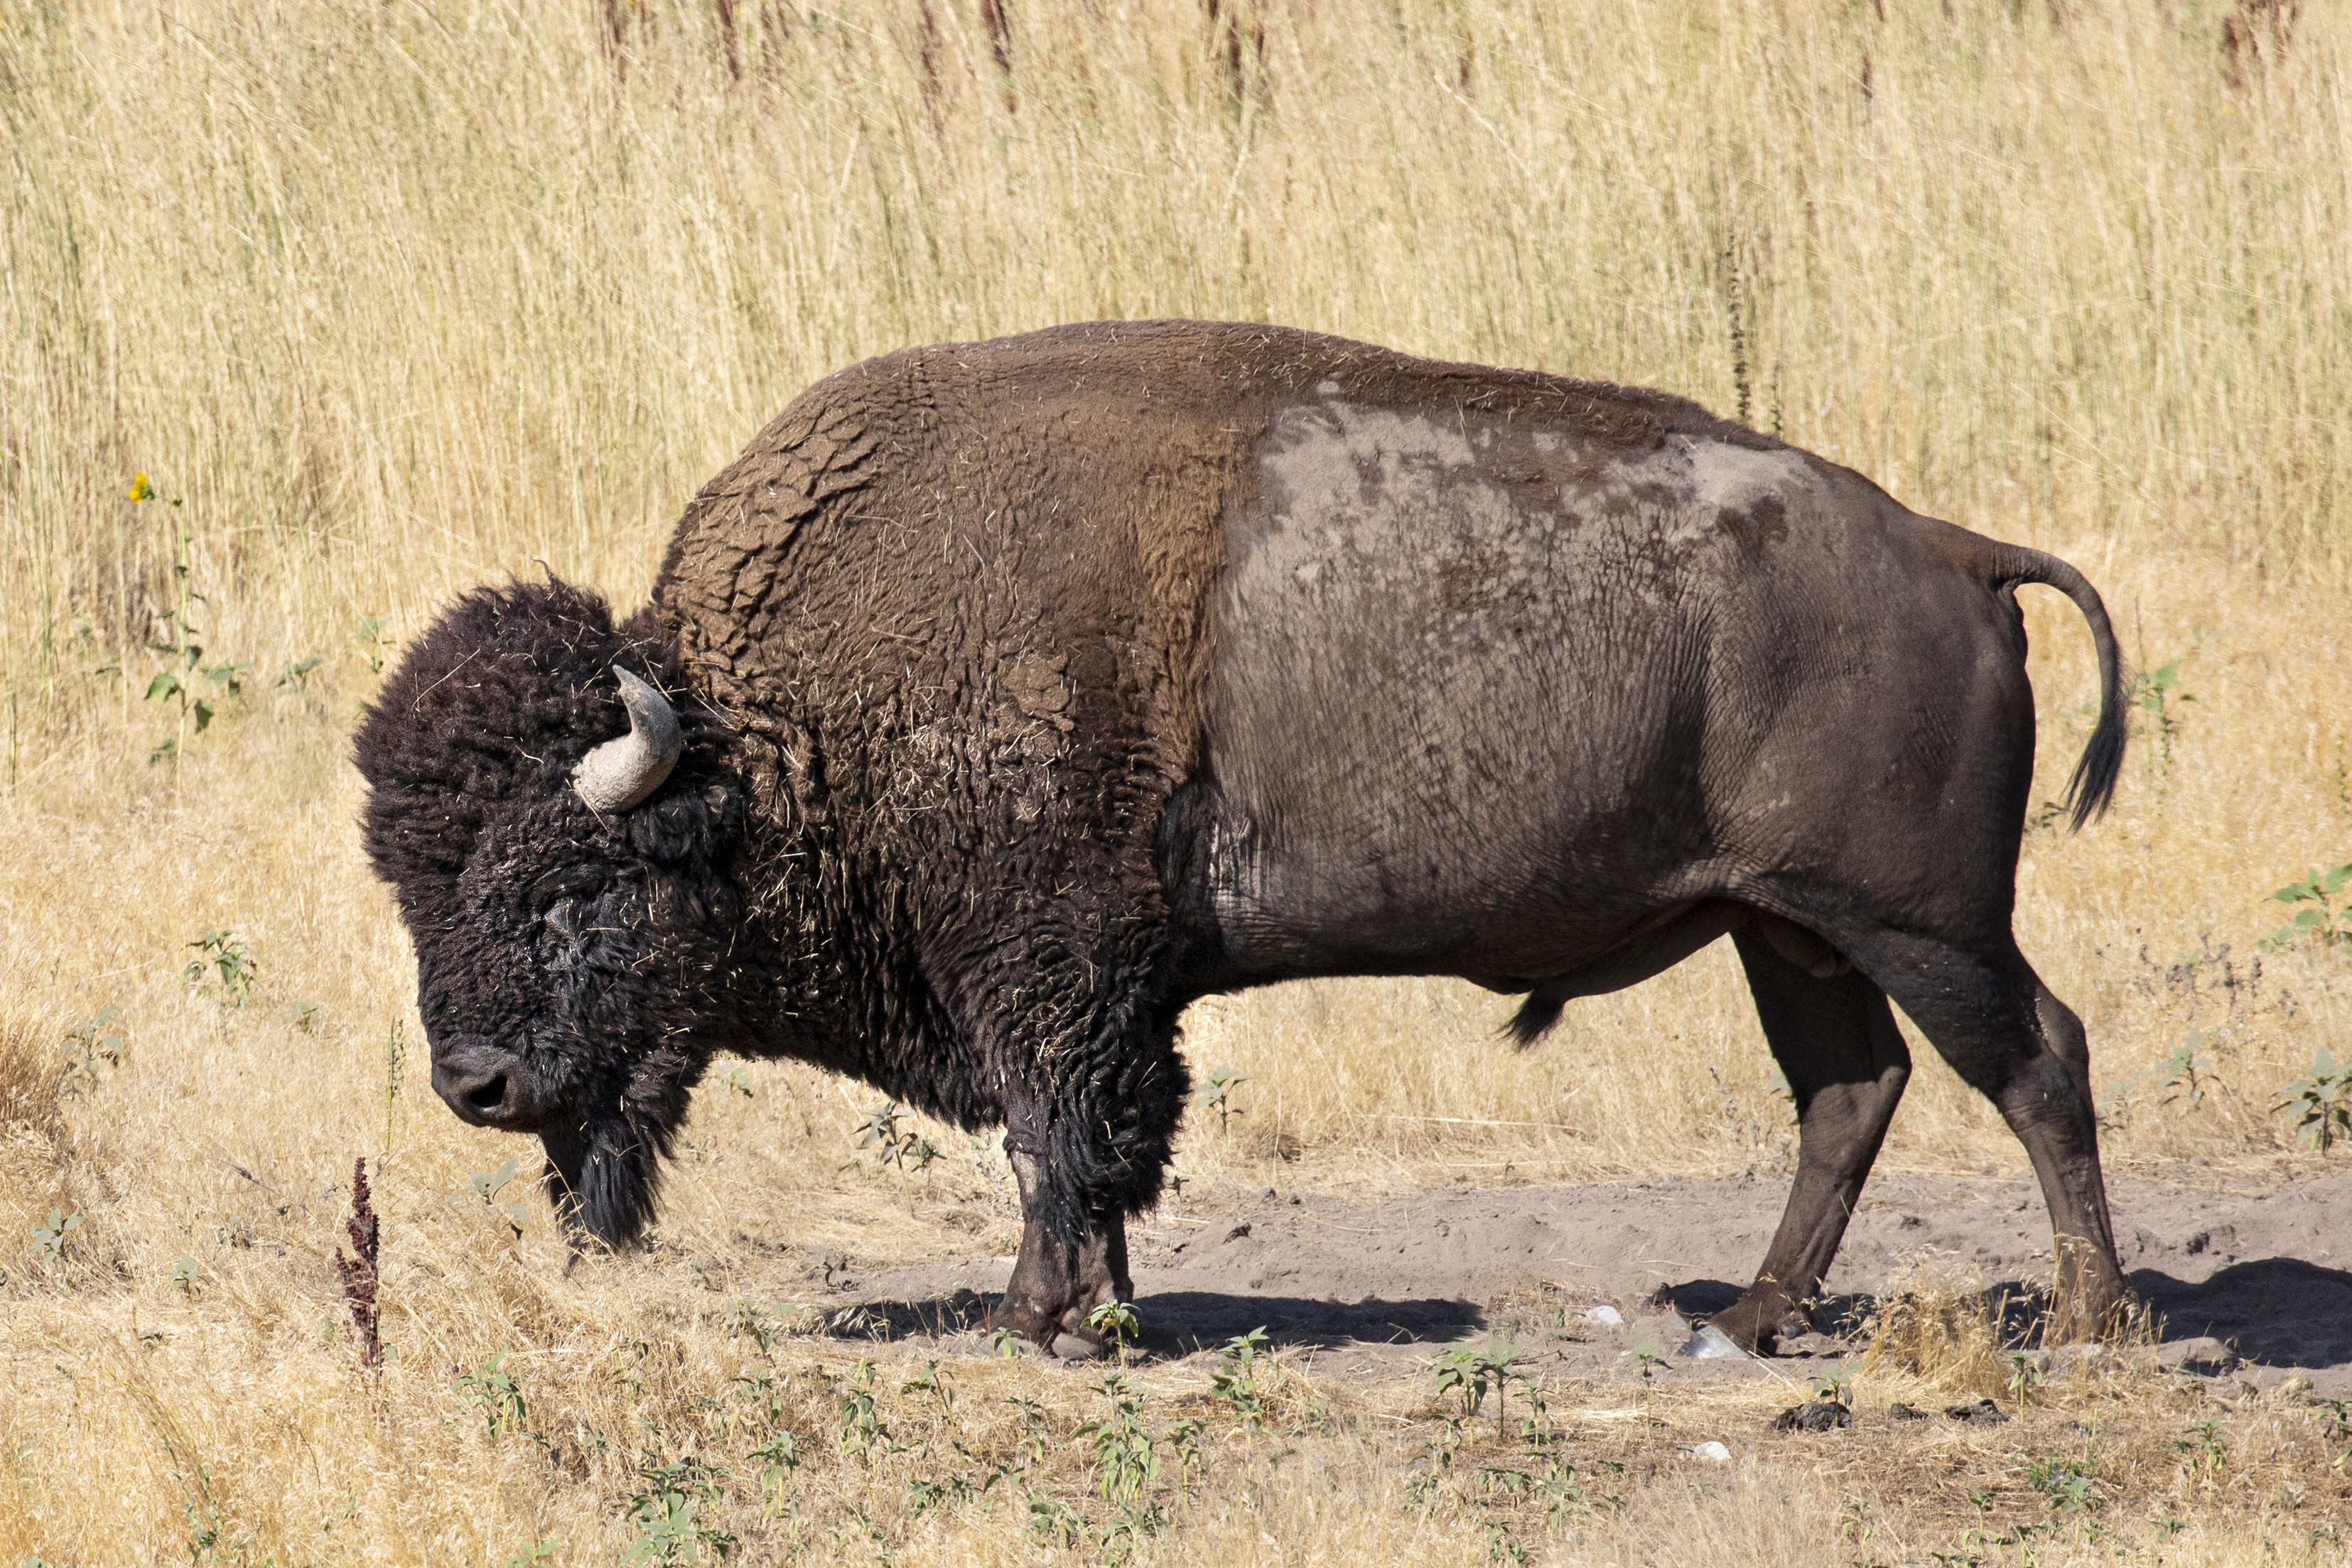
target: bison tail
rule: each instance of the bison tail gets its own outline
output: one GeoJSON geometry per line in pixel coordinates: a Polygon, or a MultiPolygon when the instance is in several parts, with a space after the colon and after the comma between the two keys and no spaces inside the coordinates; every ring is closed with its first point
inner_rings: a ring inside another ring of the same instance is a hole
{"type": "Polygon", "coordinates": [[[2126,700],[2118,650],[2107,613],[2098,592],[2074,567],[2053,556],[2021,546],[1998,546],[1994,581],[2005,587],[2028,582],[2053,587],[2067,595],[2084,616],[2095,642],[2101,682],[2101,709],[2095,731],[2071,778],[2064,804],[2071,812],[2072,827],[2076,832],[2108,809],[2119,777],[2126,743],[2125,707],[2126,700]]]}

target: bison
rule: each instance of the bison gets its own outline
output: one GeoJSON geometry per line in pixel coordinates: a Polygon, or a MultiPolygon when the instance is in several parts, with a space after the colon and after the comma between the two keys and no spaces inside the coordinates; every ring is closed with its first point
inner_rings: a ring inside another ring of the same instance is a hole
{"type": "Polygon", "coordinates": [[[465,1122],[536,1134],[573,1234],[625,1244],[645,1226],[688,1098],[716,1051],[818,1062],[969,1130],[1002,1124],[1026,1228],[995,1322],[1068,1354],[1093,1348],[1089,1310],[1130,1292],[1123,1220],[1156,1202],[1188,1088],[1177,1019],[1202,996],[1307,976],[1451,975],[1526,998],[1510,1029],[1531,1044],[1571,999],[1632,985],[1729,936],[1801,1117],[1801,1155],[1785,1216],[1753,1285],[1715,1323],[1762,1354],[1819,1290],[1910,1071],[1889,998],[2001,1113],[2032,1155],[2056,1233],[2057,1290],[2075,1330],[2096,1331],[2125,1301],[2098,1164],[2084,1030],[2018,950],[2011,923],[2035,737],[2017,586],[2051,585],[2079,607],[2097,649],[2101,713],[2069,789],[2074,828],[2107,806],[2125,747],[2118,653],[2098,594],[2063,560],[1914,514],[1860,475],[1665,393],[1447,362],[1275,327],[1164,321],[1088,325],[891,353],[831,374],[798,397],[687,506],[646,605],[618,622],[596,594],[551,580],[467,593],[407,651],[359,730],[367,849],[413,936],[436,1090],[465,1122]]]}

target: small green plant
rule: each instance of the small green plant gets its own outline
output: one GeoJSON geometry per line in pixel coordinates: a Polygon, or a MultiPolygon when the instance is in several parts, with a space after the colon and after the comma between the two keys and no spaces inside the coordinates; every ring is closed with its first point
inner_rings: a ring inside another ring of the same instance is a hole
{"type": "Polygon", "coordinates": [[[461,1406],[480,1412],[489,1435],[494,1439],[526,1430],[528,1406],[519,1380],[503,1367],[507,1353],[499,1352],[478,1371],[462,1374],[454,1381],[453,1389],[461,1406]]]}
{"type": "Polygon", "coordinates": [[[2214,1059],[2207,1048],[2220,1045],[2223,1037],[2221,1031],[2209,1034],[2200,1029],[2194,1029],[2161,1068],[2160,1095],[2166,1102],[2193,1110],[2200,1106],[2208,1094],[2219,1085],[2214,1059]]]}
{"type": "Polygon", "coordinates": [[[1139,1320],[1131,1303],[1115,1300],[1099,1304],[1085,1319],[1086,1325],[1112,1343],[1122,1367],[1125,1364],[1129,1344],[1140,1335],[1139,1320]]]}
{"type": "Polygon", "coordinates": [[[508,1206],[500,1201],[500,1193],[517,1176],[520,1166],[520,1156],[510,1156],[493,1171],[470,1173],[467,1181],[469,1194],[502,1220],[516,1237],[523,1233],[528,1214],[528,1205],[520,1201],[508,1206]]]}
{"type": "Polygon", "coordinates": [[[244,940],[231,930],[207,930],[186,945],[199,955],[184,967],[183,977],[199,994],[214,998],[224,1009],[240,1009],[250,999],[259,984],[258,970],[244,940]]]}
{"type": "Polygon", "coordinates": [[[2325,870],[2313,866],[2303,878],[2278,889],[2270,897],[2274,901],[2298,907],[2291,919],[2262,940],[2261,946],[2272,952],[2303,948],[2352,955],[2352,896],[2347,894],[2352,883],[2352,862],[2325,870]]]}
{"type": "Polygon", "coordinates": [[[2147,749],[2152,789],[2160,791],[2168,780],[2180,719],[2177,706],[2196,700],[2182,685],[2182,666],[2200,650],[2210,632],[2204,626],[2192,626],[2190,651],[2139,676],[2130,688],[2129,702],[2141,712],[2144,733],[2150,743],[2147,749]]]}
{"type": "Polygon", "coordinates": [[[1507,1341],[1499,1343],[1491,1335],[1482,1346],[1459,1345],[1436,1361],[1434,1372],[1437,1396],[1443,1399],[1450,1393],[1458,1394],[1464,1401],[1465,1417],[1475,1419],[1490,1390],[1497,1398],[1497,1437],[1504,1434],[1506,1396],[1508,1380],[1514,1375],[1517,1352],[1507,1341]]]}
{"type": "Polygon", "coordinates": [[[385,661],[383,653],[393,644],[393,639],[386,633],[384,619],[362,616],[350,640],[358,649],[361,656],[372,673],[381,674],[385,661]]]}
{"type": "Polygon", "coordinates": [[[790,1430],[782,1430],[772,1435],[765,1442],[750,1451],[749,1458],[761,1465],[762,1517],[780,1517],[789,1509],[788,1485],[800,1462],[798,1438],[790,1430]]]}
{"type": "Polygon", "coordinates": [[[404,1021],[396,1017],[389,1024],[385,1043],[385,1118],[383,1148],[388,1155],[392,1148],[394,1112],[403,1086],[407,1049],[407,1038],[404,1021]]]}
{"type": "Polygon", "coordinates": [[[2021,1410],[2026,1404],[2030,1394],[2042,1381],[2041,1371],[2029,1354],[2021,1351],[2011,1353],[2009,1357],[2011,1372],[2008,1385],[2013,1403],[2021,1410]]]}
{"type": "Polygon", "coordinates": [[[1046,1455],[1054,1448],[1055,1440],[1043,1406],[1035,1401],[1017,1396],[1003,1400],[1003,1404],[1015,1411],[1021,1424],[1021,1437],[1016,1440],[1027,1465],[1034,1468],[1043,1463],[1046,1455]]]}
{"type": "Polygon", "coordinates": [[[1221,1064],[1210,1073],[1196,1094],[1196,1103],[1203,1111],[1213,1110],[1219,1116],[1221,1133],[1228,1133],[1231,1118],[1245,1114],[1244,1111],[1232,1103],[1233,1092],[1242,1084],[1251,1081],[1229,1064],[1221,1064]]]}
{"type": "Polygon", "coordinates": [[[1162,1438],[1178,1461],[1179,1490],[1189,1495],[1193,1479],[1206,1466],[1208,1452],[1206,1445],[1207,1424],[1197,1417],[1185,1417],[1172,1424],[1162,1438]]]}
{"type": "Polygon", "coordinates": [[[2029,1463],[2025,1476],[2029,1486],[2041,1494],[2051,1510],[2068,1513],[2096,1512],[2102,1504],[2095,1492],[2096,1478],[2094,1469],[2083,1461],[2053,1459],[2029,1463]]]}
{"type": "Polygon", "coordinates": [[[760,1302],[748,1299],[737,1299],[727,1305],[726,1325],[730,1333],[751,1339],[757,1344],[763,1359],[772,1359],[775,1344],[782,1331],[771,1312],[760,1302]]]}
{"type": "Polygon", "coordinates": [[[640,1488],[625,1500],[625,1511],[642,1533],[624,1561],[630,1563],[678,1564],[725,1561],[736,1544],[734,1536],[709,1521],[722,1502],[727,1472],[693,1458],[657,1464],[649,1457],[639,1465],[640,1488]]]}
{"type": "Polygon", "coordinates": [[[69,1249],[69,1237],[85,1225],[85,1217],[79,1213],[68,1214],[53,1207],[46,1222],[37,1223],[30,1228],[30,1236],[39,1252],[49,1261],[62,1261],[69,1249]]]}
{"type": "Polygon", "coordinates": [[[1840,1361],[1811,1379],[1811,1389],[1816,1401],[1851,1406],[1852,1389],[1853,1374],[1851,1365],[1840,1361]]]}
{"type": "Polygon", "coordinates": [[[843,1456],[861,1458],[870,1464],[874,1458],[899,1450],[888,1429],[880,1419],[876,1403],[875,1365],[869,1359],[861,1357],[848,1378],[840,1383],[838,1407],[840,1428],[838,1446],[843,1456]]]}
{"type": "Polygon", "coordinates": [[[1024,1354],[1021,1336],[1018,1332],[1008,1327],[1000,1326],[991,1331],[990,1341],[992,1351],[999,1357],[1006,1360],[1020,1359],[1024,1354]]]}
{"type": "Polygon", "coordinates": [[[180,512],[184,499],[161,497],[143,472],[135,473],[126,496],[134,506],[166,498],[165,515],[171,547],[172,603],[153,615],[163,631],[147,641],[148,651],[164,656],[167,666],[152,677],[143,700],[170,704],[174,710],[174,729],[150,751],[150,766],[168,760],[176,764],[183,754],[191,720],[199,733],[210,724],[216,708],[204,691],[208,685],[220,697],[240,694],[247,664],[230,662],[204,666],[204,647],[194,640],[201,634],[190,616],[193,606],[210,602],[192,590],[190,553],[194,538],[180,512]]]}
{"type": "Polygon", "coordinates": [[[2182,1456],[2193,1479],[2210,1480],[2218,1477],[2227,1462],[2229,1451],[2228,1443],[2217,1421],[2208,1420],[2175,1441],[2173,1449],[2182,1456]]]}
{"type": "Polygon", "coordinates": [[[955,1395],[953,1385],[941,1370],[939,1358],[927,1358],[921,1372],[901,1384],[899,1389],[901,1395],[928,1394],[937,1401],[943,1415],[951,1411],[955,1395]]]}
{"type": "Polygon", "coordinates": [[[110,1067],[121,1064],[126,1050],[122,1038],[108,1029],[119,1010],[109,1004],[89,1019],[66,1031],[66,1051],[70,1060],[67,1070],[68,1086],[95,1085],[100,1078],[99,1066],[102,1062],[110,1067]]]}
{"type": "Polygon", "coordinates": [[[893,1100],[869,1109],[858,1127],[856,1147],[862,1150],[872,1149],[877,1164],[892,1165],[903,1171],[907,1159],[913,1155],[918,1139],[911,1130],[902,1126],[907,1113],[893,1100]]]}
{"type": "Polygon", "coordinates": [[[2336,1469],[2352,1469],[2352,1399],[2326,1398],[2318,1401],[2315,1408],[2315,1418],[2325,1422],[2326,1440],[2342,1446],[2334,1463],[2336,1469]]]}
{"type": "Polygon", "coordinates": [[[285,664],[272,682],[273,690],[299,694],[307,690],[307,682],[310,674],[323,664],[323,656],[314,654],[285,664]]]}
{"type": "Polygon", "coordinates": [[[2327,1047],[2318,1047],[2308,1074],[2282,1087],[2273,1111],[2291,1111],[2296,1113],[2295,1134],[2298,1140],[2324,1155],[2338,1142],[2352,1143],[2352,1064],[2337,1064],[2327,1047]]]}
{"type": "Polygon", "coordinates": [[[1111,1411],[1105,1418],[1081,1425],[1076,1436],[1090,1442],[1095,1454],[1097,1488],[1105,1501],[1116,1505],[1129,1502],[1158,1476],[1160,1460],[1152,1437],[1141,1416],[1142,1397],[1121,1371],[1108,1374],[1097,1385],[1111,1405],[1111,1411]]]}
{"type": "Polygon", "coordinates": [[[175,1264],[170,1279],[170,1287],[184,1295],[193,1296],[200,1278],[199,1265],[192,1255],[183,1255],[175,1264]]]}
{"type": "Polygon", "coordinates": [[[1083,1515],[1050,1494],[1024,1490],[1028,1517],[1025,1530],[1031,1541],[1038,1545],[1084,1548],[1093,1542],[1092,1531],[1083,1515]]]}
{"type": "Polygon", "coordinates": [[[722,1081],[723,1086],[731,1092],[749,1098],[756,1097],[751,1083],[746,1068],[739,1063],[732,1067],[722,1081]]]}
{"type": "Polygon", "coordinates": [[[1228,1341],[1220,1353],[1220,1366],[1211,1376],[1212,1395],[1226,1403],[1247,1431],[1263,1431],[1263,1421],[1267,1410],[1267,1396],[1258,1379],[1260,1363],[1268,1356],[1268,1332],[1262,1326],[1228,1341]]]}
{"type": "Polygon", "coordinates": [[[1642,1385],[1645,1418],[1649,1416],[1655,1375],[1668,1364],[1659,1352],[1654,1342],[1646,1339],[1626,1354],[1626,1358],[1634,1362],[1636,1373],[1642,1385]]]}
{"type": "Polygon", "coordinates": [[[288,1020],[290,1027],[300,1032],[312,1033],[323,1023],[325,1017],[324,1004],[312,1000],[298,1000],[289,1008],[288,1020]]]}

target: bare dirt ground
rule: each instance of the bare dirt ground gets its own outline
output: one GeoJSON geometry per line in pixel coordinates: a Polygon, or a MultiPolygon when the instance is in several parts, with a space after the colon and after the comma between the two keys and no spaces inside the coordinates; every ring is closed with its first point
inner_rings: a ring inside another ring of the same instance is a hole
{"type": "MultiPolygon", "coordinates": [[[[2011,1292],[2023,1309],[2049,1268],[2050,1232],[2039,1191],[2027,1181],[1897,1176],[1873,1182],[1848,1232],[1812,1333],[1790,1340],[1772,1361],[1683,1357],[1693,1323],[1734,1299],[1764,1253],[1786,1195],[1780,1178],[1657,1179],[1603,1186],[1419,1190],[1377,1199],[1276,1189],[1217,1194],[1143,1223],[1130,1233],[1133,1271],[1147,1353],[1181,1358],[1257,1327],[1305,1355],[1317,1373],[1380,1380],[1420,1371],[1445,1343],[1486,1332],[1518,1337],[1529,1375],[1632,1379],[1641,1347],[1666,1356],[1676,1378],[1786,1378],[1801,1388],[1821,1362],[1854,1355],[1876,1294],[1921,1273],[2011,1292]]],[[[2182,1166],[2180,1180],[2122,1180],[2111,1194],[2128,1281],[2159,1316],[2160,1354],[2221,1381],[2266,1387],[2299,1373],[2320,1396],[2352,1396],[2352,1173],[2274,1191],[2233,1190],[2182,1166]]],[[[821,1311],[836,1335],[930,1341],[940,1349],[989,1354],[974,1324],[1010,1272],[1009,1256],[969,1255],[909,1265],[836,1251],[816,1256],[747,1235],[751,1255],[728,1287],[821,1311]]],[[[992,1221],[987,1241],[1003,1247],[1012,1228],[992,1221]]]]}

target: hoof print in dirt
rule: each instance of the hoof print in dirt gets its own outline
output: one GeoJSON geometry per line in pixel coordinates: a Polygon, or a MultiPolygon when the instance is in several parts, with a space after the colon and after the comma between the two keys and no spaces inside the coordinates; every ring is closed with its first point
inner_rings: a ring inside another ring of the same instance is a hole
{"type": "Polygon", "coordinates": [[[1906,1403],[1897,1402],[1890,1406],[1889,1416],[1892,1420],[1901,1422],[1922,1421],[1931,1419],[1930,1414],[1909,1406],[1906,1403]]]}
{"type": "Polygon", "coordinates": [[[1786,1409],[1774,1420],[1773,1430],[1783,1432],[1800,1431],[1819,1433],[1846,1427],[1852,1424],[1852,1411],[1844,1404],[1832,1401],[1817,1401],[1786,1409]]]}
{"type": "Polygon", "coordinates": [[[1972,1404],[1953,1406],[1947,1408],[1944,1414],[1949,1418],[1974,1426],[1993,1426],[2009,1422],[2012,1417],[2000,1409],[1991,1399],[1979,1399],[1972,1404]]]}

